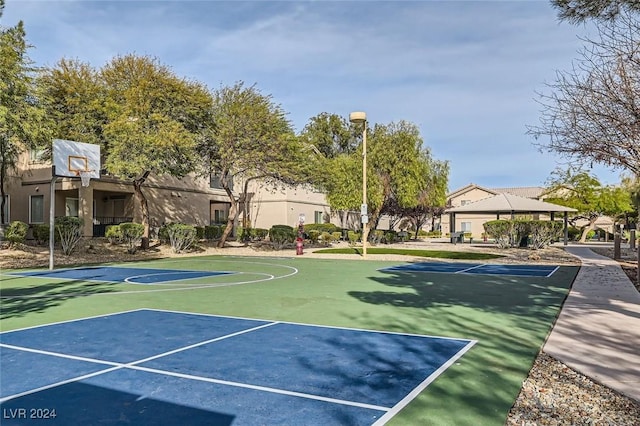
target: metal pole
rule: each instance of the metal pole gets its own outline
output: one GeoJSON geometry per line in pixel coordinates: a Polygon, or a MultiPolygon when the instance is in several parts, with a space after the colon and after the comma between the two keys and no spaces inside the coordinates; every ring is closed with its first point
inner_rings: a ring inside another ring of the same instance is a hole
{"type": "Polygon", "coordinates": [[[54,251],[55,229],[55,185],[57,178],[54,174],[51,180],[50,185],[50,201],[49,236],[49,270],[53,270],[54,266],[54,251]]]}
{"type": "MultiPolygon", "coordinates": [[[[366,126],[366,120],[362,122],[364,127],[363,130],[363,204],[367,206],[367,158],[366,135],[367,137],[366,126]]],[[[367,254],[368,226],[368,222],[363,221],[363,258],[366,258],[367,254]]],[[[368,218],[368,210],[367,212],[367,220],[368,218]]]]}

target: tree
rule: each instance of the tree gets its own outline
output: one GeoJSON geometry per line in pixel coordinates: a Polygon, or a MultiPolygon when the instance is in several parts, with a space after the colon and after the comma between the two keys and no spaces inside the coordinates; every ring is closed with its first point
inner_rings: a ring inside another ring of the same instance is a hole
{"type": "Polygon", "coordinates": [[[418,195],[417,202],[414,206],[410,206],[402,208],[395,203],[398,209],[398,216],[405,217],[409,220],[416,231],[413,239],[418,239],[418,232],[431,217],[432,221],[436,215],[440,215],[444,212],[446,201],[446,196],[448,184],[449,166],[448,162],[432,159],[429,150],[424,150],[421,154],[422,166],[423,170],[421,173],[424,180],[424,186],[418,195]]]}
{"type": "MultiPolygon", "coordinates": [[[[430,174],[425,162],[428,152],[422,148],[423,142],[417,127],[412,123],[402,121],[385,125],[376,124],[372,130],[368,131],[367,164],[367,199],[369,218],[369,229],[375,229],[382,214],[390,212],[392,208],[401,209],[418,206],[420,195],[429,194],[428,181],[430,174]]],[[[361,192],[362,186],[362,144],[358,150],[350,154],[340,154],[329,162],[330,172],[325,186],[328,201],[333,210],[358,210],[362,200],[361,192]]],[[[369,236],[363,235],[363,240],[369,236]]]]}
{"type": "MultiPolygon", "coordinates": [[[[49,121],[42,106],[42,96],[36,84],[36,76],[38,69],[34,67],[27,54],[27,49],[31,47],[26,43],[26,34],[21,20],[16,26],[8,28],[0,27],[0,224],[5,223],[6,182],[9,172],[15,169],[18,158],[25,150],[42,145],[50,138],[49,121]]],[[[4,0],[0,0],[0,18],[4,7],[4,0]]]]}
{"type": "Polygon", "coordinates": [[[271,96],[262,94],[255,85],[246,87],[242,81],[228,87],[221,87],[214,92],[211,118],[205,132],[205,136],[199,144],[197,150],[203,161],[201,165],[201,174],[217,176],[230,201],[230,208],[227,225],[218,243],[218,247],[223,247],[239,214],[238,201],[232,190],[233,180],[271,179],[278,182],[295,183],[298,179],[297,166],[304,163],[304,155],[308,154],[295,136],[282,108],[274,103],[271,96]]]}
{"type": "Polygon", "coordinates": [[[348,123],[346,119],[336,114],[332,114],[324,112],[311,118],[302,131],[300,135],[306,143],[313,146],[326,158],[333,158],[341,154],[349,154],[355,151],[357,147],[357,139],[362,133],[353,125],[348,123]]]}
{"type": "MultiPolygon", "coordinates": [[[[356,205],[361,202],[361,190],[356,183],[362,178],[355,175],[354,170],[357,165],[355,159],[350,157],[357,149],[361,141],[362,129],[336,114],[323,112],[311,118],[300,134],[301,140],[317,154],[313,160],[315,166],[310,172],[314,186],[329,193],[328,197],[331,207],[339,216],[342,228],[346,228],[346,221],[349,211],[356,205]],[[356,195],[360,201],[351,199],[356,195]],[[336,188],[331,192],[327,188],[336,188]],[[337,190],[343,185],[347,187],[337,190]]],[[[360,166],[360,177],[362,171],[360,166]]]]}
{"type": "Polygon", "coordinates": [[[636,0],[552,0],[551,3],[558,11],[558,17],[562,20],[566,20],[572,23],[581,23],[591,19],[606,21],[607,20],[613,20],[623,12],[640,12],[640,3],[636,0]]]}
{"type": "Polygon", "coordinates": [[[544,192],[550,195],[545,201],[573,208],[578,211],[576,215],[570,219],[571,224],[575,226],[577,220],[583,219],[589,222],[583,229],[580,241],[585,243],[588,232],[593,229],[596,221],[602,215],[614,216],[628,212],[633,210],[630,193],[621,187],[602,186],[596,177],[582,170],[569,169],[565,171],[556,170],[554,176],[550,179],[548,189],[544,192]]]}
{"type": "Polygon", "coordinates": [[[135,196],[142,212],[142,223],[145,229],[142,241],[145,248],[148,244],[149,226],[149,213],[148,202],[142,188],[150,174],[182,177],[195,170],[196,158],[195,147],[210,113],[212,99],[208,91],[202,84],[176,76],[170,69],[153,57],[130,55],[116,57],[99,70],[79,61],[62,59],[54,68],[48,70],[41,80],[41,84],[51,101],[48,105],[49,114],[57,123],[55,133],[58,137],[100,144],[105,161],[103,165],[109,173],[133,184],[135,196]]]}
{"type": "Polygon", "coordinates": [[[543,137],[548,140],[539,142],[539,149],[557,153],[581,164],[595,162],[640,174],[640,107],[640,23],[627,14],[622,14],[614,21],[603,23],[599,26],[599,40],[586,40],[587,44],[580,52],[580,56],[570,71],[558,71],[555,82],[548,85],[551,93],[538,95],[542,107],[540,125],[528,127],[528,132],[538,140],[543,137]]]}
{"type": "Polygon", "coordinates": [[[156,59],[144,56],[127,55],[115,58],[100,70],[100,79],[105,87],[105,109],[106,123],[102,129],[107,140],[105,168],[111,173],[131,182],[142,213],[142,222],[144,226],[143,247],[147,248],[149,233],[149,216],[148,201],[141,188],[150,174],[182,177],[195,170],[196,161],[195,148],[210,109],[211,99],[209,92],[202,84],[178,77],[167,67],[159,63],[156,59]]]}

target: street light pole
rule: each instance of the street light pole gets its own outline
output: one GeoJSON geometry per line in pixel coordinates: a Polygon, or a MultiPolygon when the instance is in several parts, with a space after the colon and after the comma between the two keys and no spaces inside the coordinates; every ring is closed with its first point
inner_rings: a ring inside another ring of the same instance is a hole
{"type": "Polygon", "coordinates": [[[367,128],[366,117],[366,112],[352,112],[349,116],[350,122],[358,124],[359,123],[363,124],[362,162],[363,168],[363,175],[362,179],[363,183],[362,190],[362,195],[361,218],[363,232],[362,233],[363,259],[366,259],[367,253],[368,227],[367,187],[367,162],[366,133],[367,128]]]}

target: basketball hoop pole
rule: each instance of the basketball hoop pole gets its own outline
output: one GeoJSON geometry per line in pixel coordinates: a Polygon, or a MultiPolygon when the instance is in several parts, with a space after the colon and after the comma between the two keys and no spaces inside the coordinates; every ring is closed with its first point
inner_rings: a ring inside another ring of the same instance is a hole
{"type": "Polygon", "coordinates": [[[49,237],[49,270],[53,270],[54,266],[54,251],[55,229],[55,186],[57,178],[55,171],[55,166],[52,166],[52,177],[50,185],[50,200],[49,237]]]}

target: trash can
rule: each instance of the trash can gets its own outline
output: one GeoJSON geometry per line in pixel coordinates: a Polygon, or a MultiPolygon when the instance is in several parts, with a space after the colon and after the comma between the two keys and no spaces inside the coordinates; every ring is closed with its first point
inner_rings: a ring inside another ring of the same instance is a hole
{"type": "Polygon", "coordinates": [[[303,253],[303,239],[301,238],[297,238],[296,241],[296,255],[302,255],[303,253]]]}

